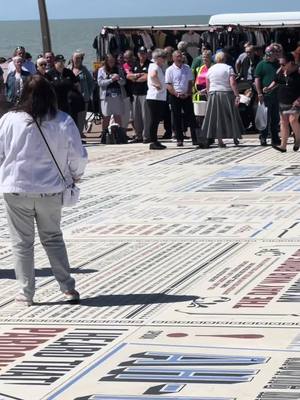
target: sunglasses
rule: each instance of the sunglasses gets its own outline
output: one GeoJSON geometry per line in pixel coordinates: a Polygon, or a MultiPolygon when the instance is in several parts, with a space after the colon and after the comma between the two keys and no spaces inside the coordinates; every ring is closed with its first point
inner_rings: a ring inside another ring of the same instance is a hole
{"type": "Polygon", "coordinates": [[[39,66],[43,66],[46,67],[48,65],[45,63],[40,63],[39,66]]]}

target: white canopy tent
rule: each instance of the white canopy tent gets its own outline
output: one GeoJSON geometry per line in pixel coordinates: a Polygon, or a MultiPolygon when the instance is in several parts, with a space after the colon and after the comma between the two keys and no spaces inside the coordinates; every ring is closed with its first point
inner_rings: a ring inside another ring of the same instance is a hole
{"type": "Polygon", "coordinates": [[[296,11],[294,12],[288,12],[254,13],[221,14],[213,15],[209,21],[209,26],[226,26],[231,25],[236,26],[259,27],[268,27],[272,28],[279,27],[300,27],[300,11],[296,11]]]}

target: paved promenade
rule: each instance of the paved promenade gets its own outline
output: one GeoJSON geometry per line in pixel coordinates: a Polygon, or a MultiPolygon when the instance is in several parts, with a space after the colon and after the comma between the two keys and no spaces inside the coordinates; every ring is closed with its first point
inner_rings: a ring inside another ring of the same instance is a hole
{"type": "Polygon", "coordinates": [[[13,264],[2,199],[0,203],[0,400],[155,400],[293,400],[300,398],[300,153],[294,153],[291,145],[285,154],[278,153],[269,147],[260,147],[257,140],[246,137],[238,148],[230,143],[223,149],[196,150],[188,141],[182,149],[169,142],[165,151],[149,151],[147,145],[139,144],[109,146],[87,145],[90,161],[81,186],[82,198],[79,206],[64,210],[63,228],[74,276],[83,300],[79,306],[64,303],[40,243],[36,242],[36,269],[37,289],[34,306],[22,309],[13,302],[17,287],[14,277],[13,264]]]}

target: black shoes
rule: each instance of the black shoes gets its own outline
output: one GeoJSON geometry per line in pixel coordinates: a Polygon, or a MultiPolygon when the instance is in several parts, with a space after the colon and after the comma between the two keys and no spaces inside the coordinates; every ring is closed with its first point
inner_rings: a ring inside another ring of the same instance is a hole
{"type": "Polygon", "coordinates": [[[149,147],[150,150],[161,150],[166,149],[166,146],[162,145],[158,140],[157,142],[151,143],[149,147]]]}
{"type": "Polygon", "coordinates": [[[239,141],[238,139],[234,139],[234,145],[237,146],[238,146],[240,142],[239,141]]]}
{"type": "Polygon", "coordinates": [[[177,143],[177,147],[183,147],[183,142],[182,141],[178,141],[177,143]]]}
{"type": "Polygon", "coordinates": [[[271,145],[274,146],[280,146],[281,144],[281,140],[280,139],[278,140],[272,140],[271,145]]]}
{"type": "Polygon", "coordinates": [[[287,150],[278,146],[274,145],[272,145],[272,148],[278,151],[283,153],[287,151],[287,150]]]}
{"type": "Polygon", "coordinates": [[[149,139],[144,139],[143,142],[145,144],[151,143],[151,140],[149,139]]]}
{"type": "Polygon", "coordinates": [[[293,151],[296,152],[299,150],[299,144],[297,144],[295,143],[293,147],[293,151]]]}
{"type": "Polygon", "coordinates": [[[170,133],[165,132],[163,136],[162,135],[162,139],[165,139],[163,140],[168,139],[172,139],[172,132],[170,133]]]}
{"type": "Polygon", "coordinates": [[[143,140],[142,139],[134,138],[135,139],[130,139],[129,142],[130,144],[135,143],[143,143],[143,140]]]}

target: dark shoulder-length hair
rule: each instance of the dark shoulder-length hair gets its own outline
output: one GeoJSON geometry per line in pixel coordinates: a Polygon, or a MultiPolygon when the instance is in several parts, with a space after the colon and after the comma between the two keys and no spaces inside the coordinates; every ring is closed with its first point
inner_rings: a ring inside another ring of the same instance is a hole
{"type": "Polygon", "coordinates": [[[104,63],[104,67],[106,72],[109,73],[117,72],[117,61],[116,56],[115,58],[112,54],[108,54],[105,56],[104,63]],[[113,68],[111,68],[108,62],[108,60],[111,58],[115,60],[115,64],[113,68]]]}
{"type": "Polygon", "coordinates": [[[43,76],[39,75],[31,75],[26,79],[21,96],[20,101],[15,108],[15,112],[26,112],[32,117],[41,121],[47,117],[51,119],[55,117],[57,112],[57,100],[55,92],[52,86],[43,76]]]}

